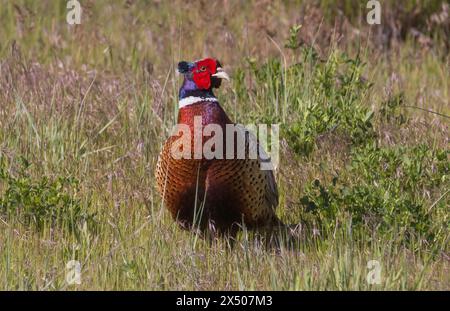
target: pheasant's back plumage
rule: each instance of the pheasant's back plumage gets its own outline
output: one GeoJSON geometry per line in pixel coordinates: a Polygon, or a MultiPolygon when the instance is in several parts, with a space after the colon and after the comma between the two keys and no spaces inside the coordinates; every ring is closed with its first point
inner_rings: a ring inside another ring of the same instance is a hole
{"type": "MultiPolygon", "coordinates": [[[[165,205],[171,213],[171,215],[181,223],[183,227],[190,228],[194,222],[203,229],[212,225],[218,230],[222,232],[234,230],[238,224],[243,224],[249,228],[278,224],[279,220],[275,214],[275,209],[278,204],[278,194],[275,179],[272,171],[260,170],[260,159],[248,159],[248,152],[245,159],[175,159],[171,153],[174,142],[180,137],[176,135],[170,137],[164,144],[158,160],[156,172],[157,184],[165,205]]],[[[208,102],[201,102],[180,110],[179,123],[192,125],[194,116],[201,116],[203,126],[210,123],[218,123],[225,129],[226,124],[232,124],[218,103],[208,102]]]]}

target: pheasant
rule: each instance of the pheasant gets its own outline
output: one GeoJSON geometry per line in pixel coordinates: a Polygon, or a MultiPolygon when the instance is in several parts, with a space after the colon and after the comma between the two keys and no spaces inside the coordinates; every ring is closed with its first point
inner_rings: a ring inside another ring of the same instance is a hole
{"type": "MultiPolygon", "coordinates": [[[[203,232],[207,230],[222,234],[234,236],[242,225],[249,229],[276,226],[282,224],[276,215],[275,210],[278,204],[278,192],[273,170],[260,170],[261,157],[249,158],[247,152],[244,158],[235,157],[231,159],[224,157],[208,158],[203,155],[199,157],[194,156],[193,148],[187,152],[188,157],[175,157],[172,150],[177,149],[175,145],[181,137],[180,133],[175,133],[167,139],[163,146],[158,159],[156,171],[157,187],[165,206],[170,212],[173,218],[185,229],[193,229],[195,225],[203,232]]],[[[234,125],[223,109],[214,95],[213,90],[221,85],[222,79],[230,79],[216,59],[208,58],[193,62],[182,61],[178,65],[178,72],[184,75],[184,81],[179,91],[179,102],[178,125],[188,126],[191,134],[195,132],[195,118],[202,120],[200,125],[203,130],[208,124],[216,124],[225,132],[227,125],[234,125]]],[[[192,147],[195,143],[192,134],[188,138],[188,147],[192,147]]],[[[203,138],[203,146],[208,142],[208,138],[203,138]]],[[[225,146],[228,138],[224,137],[222,141],[225,146]]],[[[244,135],[238,132],[234,135],[244,135]]],[[[245,145],[248,147],[248,138],[245,145]]]]}

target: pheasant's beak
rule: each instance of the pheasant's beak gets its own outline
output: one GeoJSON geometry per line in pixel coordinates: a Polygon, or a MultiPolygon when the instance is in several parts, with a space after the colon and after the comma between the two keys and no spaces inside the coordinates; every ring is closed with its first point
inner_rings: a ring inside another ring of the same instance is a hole
{"type": "Polygon", "coordinates": [[[221,67],[218,67],[217,70],[217,72],[211,76],[218,78],[223,79],[224,79],[228,81],[230,81],[230,77],[228,75],[221,67]]]}

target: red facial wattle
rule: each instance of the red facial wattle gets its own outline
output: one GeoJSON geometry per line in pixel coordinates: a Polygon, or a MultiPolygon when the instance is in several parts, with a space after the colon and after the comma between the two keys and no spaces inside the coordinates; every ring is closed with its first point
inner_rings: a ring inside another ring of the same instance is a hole
{"type": "Polygon", "coordinates": [[[193,80],[199,89],[209,89],[211,86],[211,75],[216,73],[217,71],[217,64],[215,60],[213,59],[208,58],[197,62],[192,72],[192,76],[193,80]]]}
{"type": "Polygon", "coordinates": [[[195,83],[199,89],[209,89],[211,85],[210,73],[208,72],[202,72],[198,73],[194,73],[193,75],[193,79],[195,83]]]}

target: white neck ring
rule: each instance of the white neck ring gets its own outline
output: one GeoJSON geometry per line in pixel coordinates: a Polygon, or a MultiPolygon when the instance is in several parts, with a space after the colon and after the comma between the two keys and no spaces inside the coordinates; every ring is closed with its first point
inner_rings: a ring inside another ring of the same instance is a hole
{"type": "Polygon", "coordinates": [[[200,102],[206,102],[204,101],[213,102],[218,102],[217,98],[213,97],[203,97],[189,96],[184,98],[179,101],[179,108],[181,108],[200,102]]]}

